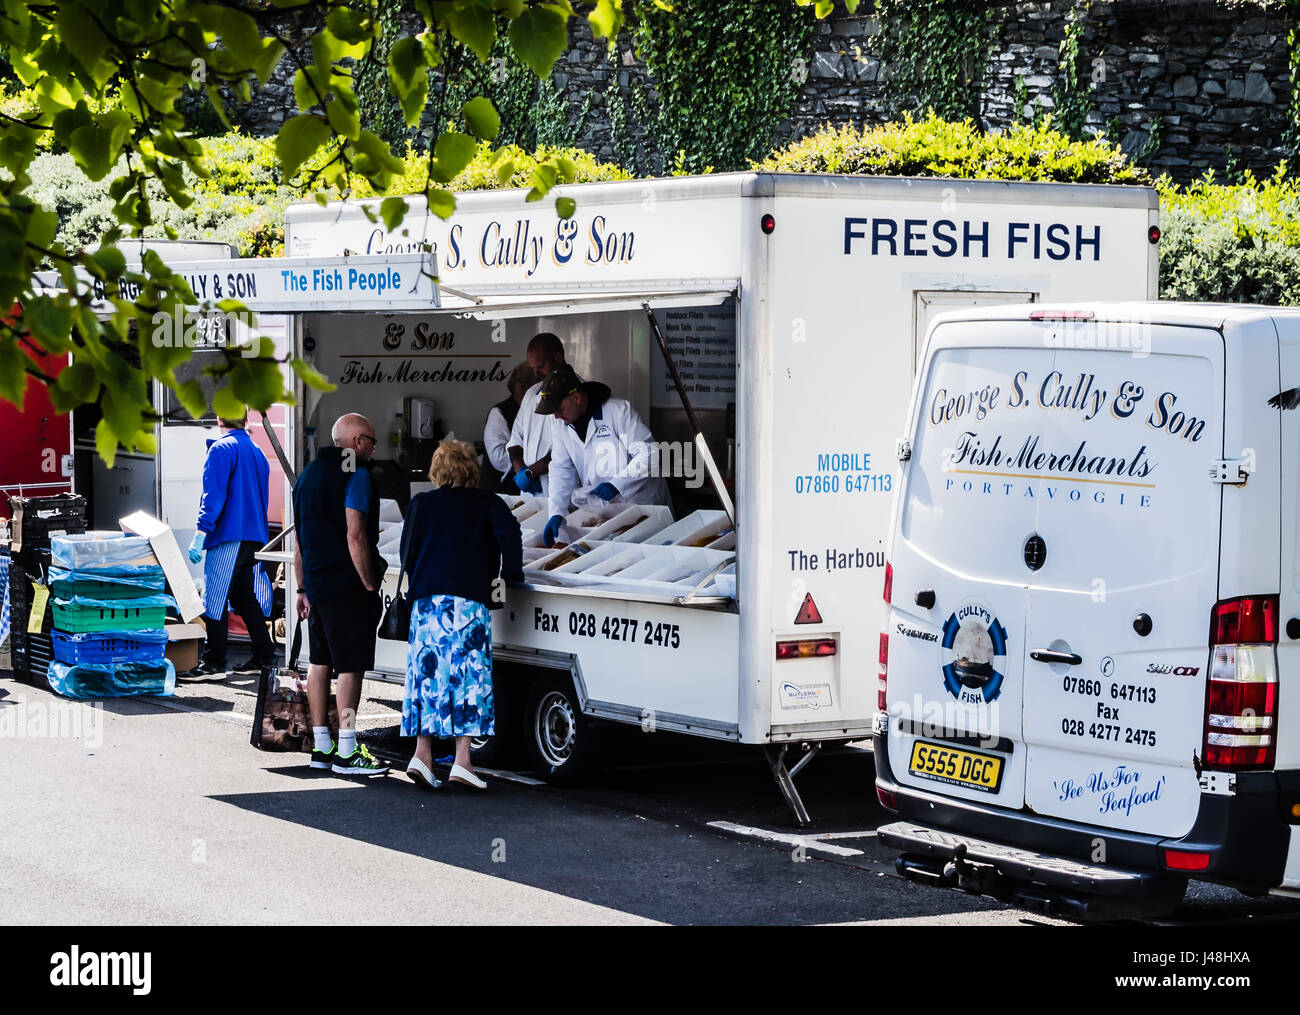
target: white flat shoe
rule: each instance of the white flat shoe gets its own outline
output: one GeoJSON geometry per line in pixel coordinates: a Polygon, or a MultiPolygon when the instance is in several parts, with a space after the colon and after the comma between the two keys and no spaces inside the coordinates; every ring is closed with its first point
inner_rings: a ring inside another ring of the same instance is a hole
{"type": "Polygon", "coordinates": [[[440,787],[441,783],[428,767],[418,757],[413,757],[407,767],[406,772],[407,776],[421,788],[432,790],[440,787]]]}
{"type": "Polygon", "coordinates": [[[458,765],[453,765],[449,774],[448,781],[456,783],[479,790],[487,789],[487,783],[472,772],[458,765]]]}

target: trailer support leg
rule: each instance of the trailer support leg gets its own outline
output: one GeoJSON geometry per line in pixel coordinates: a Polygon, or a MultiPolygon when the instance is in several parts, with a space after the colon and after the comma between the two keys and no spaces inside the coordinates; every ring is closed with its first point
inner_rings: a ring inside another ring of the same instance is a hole
{"type": "Polygon", "coordinates": [[[803,826],[810,824],[810,817],[794,782],[794,777],[820,750],[822,744],[818,743],[807,749],[803,757],[791,768],[786,767],[786,755],[789,748],[789,744],[783,744],[779,747],[769,746],[764,751],[778,787],[798,825],[803,826]]]}

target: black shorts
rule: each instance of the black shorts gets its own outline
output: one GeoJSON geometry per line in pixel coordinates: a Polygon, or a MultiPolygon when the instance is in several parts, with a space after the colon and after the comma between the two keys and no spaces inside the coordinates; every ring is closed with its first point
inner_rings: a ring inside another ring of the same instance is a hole
{"type": "Polygon", "coordinates": [[[309,659],[311,664],[327,666],[337,673],[361,673],[374,668],[377,632],[382,607],[380,595],[376,592],[318,602],[312,600],[308,619],[309,659]]]}

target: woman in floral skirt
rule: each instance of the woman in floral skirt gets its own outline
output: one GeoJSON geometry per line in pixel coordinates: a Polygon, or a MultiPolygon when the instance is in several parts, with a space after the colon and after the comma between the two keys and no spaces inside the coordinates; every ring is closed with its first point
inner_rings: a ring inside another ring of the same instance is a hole
{"type": "Polygon", "coordinates": [[[504,580],[523,581],[521,529],[502,498],[478,488],[479,470],[475,449],[465,441],[441,441],[432,459],[429,478],[436,488],[412,498],[404,525],[402,555],[408,573],[411,620],[401,727],[403,735],[417,737],[417,747],[406,773],[417,785],[431,789],[441,785],[432,772],[434,739],[455,738],[455,756],[449,781],[482,790],[487,784],[474,773],[470,758],[470,740],[494,734],[490,610],[504,605],[504,580]]]}

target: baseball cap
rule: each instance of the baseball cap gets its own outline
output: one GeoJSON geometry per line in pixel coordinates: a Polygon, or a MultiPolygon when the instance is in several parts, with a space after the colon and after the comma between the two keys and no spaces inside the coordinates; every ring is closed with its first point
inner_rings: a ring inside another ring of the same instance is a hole
{"type": "Polygon", "coordinates": [[[563,400],[578,389],[582,383],[581,379],[571,367],[566,364],[556,368],[544,379],[535,412],[539,414],[552,415],[557,412],[563,400]]]}

